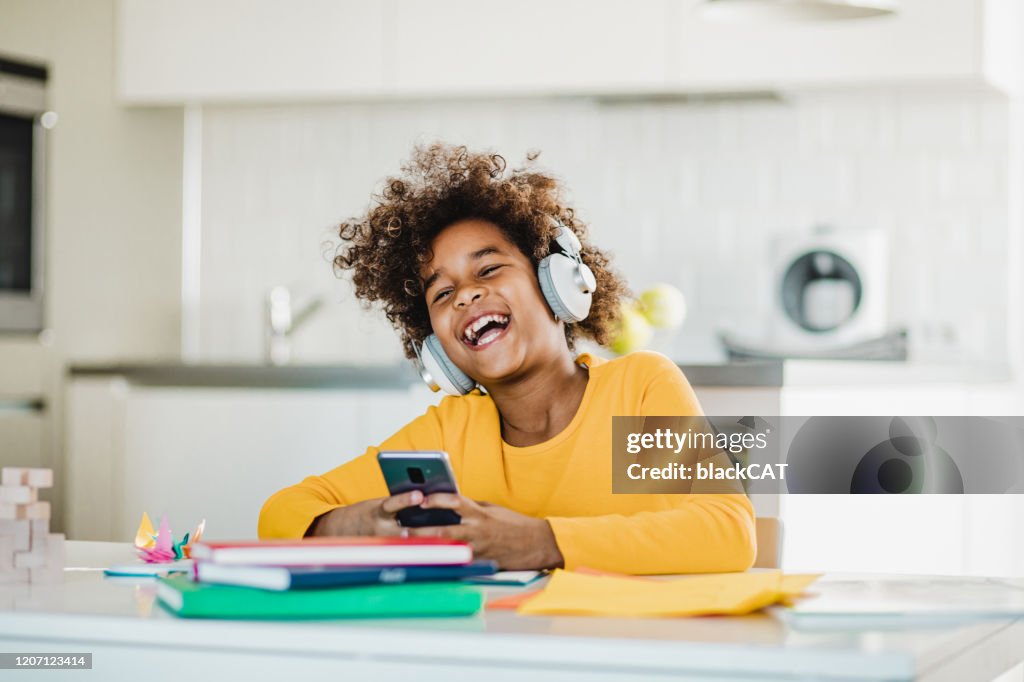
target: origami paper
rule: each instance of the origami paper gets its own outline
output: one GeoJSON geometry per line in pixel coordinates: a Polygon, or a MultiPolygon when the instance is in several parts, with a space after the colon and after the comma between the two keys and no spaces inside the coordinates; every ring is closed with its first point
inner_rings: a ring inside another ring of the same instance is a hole
{"type": "Polygon", "coordinates": [[[154,533],[152,523],[147,513],[144,512],[134,542],[139,558],[148,563],[163,563],[175,561],[190,557],[192,546],[199,541],[205,528],[205,520],[202,520],[192,534],[187,533],[179,542],[175,543],[166,515],[161,516],[159,531],[154,533]]]}
{"type": "Polygon", "coordinates": [[[138,549],[149,548],[155,546],[155,532],[153,528],[152,523],[148,514],[144,512],[137,532],[134,544],[138,549]]]}

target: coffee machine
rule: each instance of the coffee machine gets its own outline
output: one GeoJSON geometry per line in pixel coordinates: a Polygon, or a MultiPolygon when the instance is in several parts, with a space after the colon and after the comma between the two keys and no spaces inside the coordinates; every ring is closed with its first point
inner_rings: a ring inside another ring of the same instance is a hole
{"type": "Polygon", "coordinates": [[[875,359],[906,359],[906,333],[887,329],[887,303],[888,255],[886,234],[878,229],[840,230],[824,225],[807,231],[782,234],[773,239],[771,247],[771,309],[765,334],[759,339],[737,333],[720,335],[724,344],[732,357],[875,359]]]}

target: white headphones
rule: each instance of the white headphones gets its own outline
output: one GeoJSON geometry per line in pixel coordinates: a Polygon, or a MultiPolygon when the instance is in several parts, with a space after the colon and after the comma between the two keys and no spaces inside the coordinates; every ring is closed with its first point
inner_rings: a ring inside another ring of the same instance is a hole
{"type": "MultiPolygon", "coordinates": [[[[553,238],[560,250],[547,256],[539,263],[537,274],[543,297],[557,320],[572,323],[580,322],[588,316],[593,293],[596,289],[596,279],[591,269],[582,261],[580,241],[573,232],[556,219],[552,218],[556,231],[553,238]]],[[[423,381],[435,392],[441,390],[449,394],[458,396],[467,394],[476,386],[476,382],[457,367],[445,353],[437,336],[431,333],[419,347],[413,345],[418,358],[418,368],[423,381]]]]}

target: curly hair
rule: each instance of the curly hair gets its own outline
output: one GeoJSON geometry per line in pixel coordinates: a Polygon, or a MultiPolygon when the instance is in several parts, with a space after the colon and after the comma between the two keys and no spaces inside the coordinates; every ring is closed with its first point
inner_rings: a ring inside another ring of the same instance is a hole
{"type": "Polygon", "coordinates": [[[537,154],[528,155],[526,166],[506,172],[506,159],[496,154],[471,152],[466,148],[437,143],[427,146],[417,146],[399,176],[387,178],[366,215],[343,222],[338,229],[341,242],[333,261],[337,275],[352,269],[355,293],[368,306],[377,302],[400,335],[407,358],[414,358],[413,343],[420,342],[432,332],[419,270],[431,257],[432,240],[447,226],[464,219],[484,219],[496,225],[535,265],[552,252],[554,217],[576,234],[582,244],[581,258],[593,270],[597,284],[588,318],[579,323],[566,325],[565,334],[570,349],[578,336],[587,337],[602,345],[607,343],[620,312],[620,299],[629,294],[623,280],[609,266],[609,256],[587,242],[587,228],[562,201],[562,190],[556,178],[531,168],[537,154]]]}

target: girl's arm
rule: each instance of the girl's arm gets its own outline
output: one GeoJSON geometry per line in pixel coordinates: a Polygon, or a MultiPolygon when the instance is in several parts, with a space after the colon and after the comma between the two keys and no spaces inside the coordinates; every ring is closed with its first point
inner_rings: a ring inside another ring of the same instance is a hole
{"type": "MultiPolygon", "coordinates": [[[[588,517],[557,517],[548,519],[568,569],[582,566],[616,572],[642,574],[743,571],[753,564],[756,552],[755,518],[753,508],[745,494],[711,493],[662,495],[665,511],[644,511],[628,515],[616,514],[588,517]]],[[[640,416],[683,416],[704,414],[695,395],[681,371],[665,357],[658,357],[648,378],[644,383],[640,416]]]]}
{"type": "Polygon", "coordinates": [[[745,495],[696,494],[672,496],[679,498],[676,508],[663,511],[641,512],[630,515],[607,515],[591,517],[548,518],[567,569],[586,567],[615,572],[637,574],[664,574],[744,571],[753,564],[756,550],[753,508],[745,495]]]}

